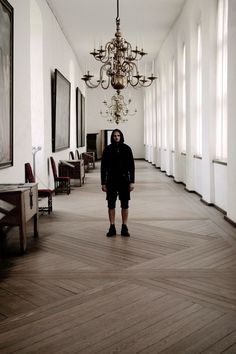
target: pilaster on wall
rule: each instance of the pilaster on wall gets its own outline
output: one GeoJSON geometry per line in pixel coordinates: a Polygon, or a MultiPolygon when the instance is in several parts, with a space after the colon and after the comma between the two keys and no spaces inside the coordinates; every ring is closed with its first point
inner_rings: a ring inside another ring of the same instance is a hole
{"type": "MultiPolygon", "coordinates": [[[[178,120],[179,122],[178,115],[178,104],[179,90],[179,86],[175,83],[174,99],[174,112],[175,126],[174,135],[175,133],[174,140],[174,151],[172,155],[173,163],[173,172],[172,172],[175,179],[175,181],[179,182],[181,181],[179,169],[179,157],[178,138],[179,131],[178,120]]],[[[178,72],[179,58],[176,54],[174,71],[175,75],[174,80],[177,84],[178,80],[178,72]]]]}
{"type": "Polygon", "coordinates": [[[228,184],[227,203],[227,217],[231,220],[236,223],[236,183],[235,185],[236,177],[236,157],[235,159],[236,143],[235,135],[236,129],[236,102],[235,98],[236,76],[236,49],[235,45],[236,31],[236,4],[235,0],[228,0],[228,66],[228,162],[227,166],[228,170],[227,186],[228,184]]]}
{"type": "Polygon", "coordinates": [[[175,125],[175,143],[174,152],[175,150],[174,157],[174,169],[173,173],[175,181],[178,182],[184,182],[182,168],[181,159],[180,142],[179,144],[180,138],[180,118],[182,113],[179,108],[180,106],[181,108],[181,88],[179,82],[179,78],[181,75],[180,69],[181,65],[181,55],[180,48],[182,47],[182,43],[178,38],[176,45],[175,71],[175,125]]]}
{"type": "Polygon", "coordinates": [[[41,12],[36,0],[31,0],[30,5],[30,22],[31,26],[30,31],[30,55],[31,61],[30,65],[31,71],[31,125],[32,143],[32,147],[41,147],[40,152],[35,155],[35,177],[39,184],[40,189],[48,185],[47,164],[47,158],[45,146],[45,137],[44,130],[45,132],[44,102],[43,79],[43,25],[41,12]]]}
{"type": "Polygon", "coordinates": [[[202,185],[202,199],[208,203],[214,203],[214,182],[213,165],[212,161],[215,156],[215,127],[216,105],[216,58],[217,22],[216,23],[217,15],[217,2],[205,2],[206,11],[202,13],[202,33],[205,33],[202,37],[202,88],[203,86],[202,99],[203,115],[202,120],[203,124],[202,129],[202,147],[203,151],[202,166],[202,175],[204,179],[204,183],[202,185]],[[208,16],[210,12],[213,16],[208,16]],[[206,9],[208,5],[210,9],[206,9]]]}

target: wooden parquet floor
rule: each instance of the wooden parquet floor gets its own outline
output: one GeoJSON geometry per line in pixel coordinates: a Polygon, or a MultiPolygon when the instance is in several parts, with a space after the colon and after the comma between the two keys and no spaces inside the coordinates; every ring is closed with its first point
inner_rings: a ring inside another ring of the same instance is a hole
{"type": "MultiPolygon", "coordinates": [[[[87,174],[84,187],[73,187],[71,195],[55,196],[53,202],[54,214],[39,216],[40,238],[32,238],[32,225],[28,226],[28,246],[26,254],[22,257],[18,252],[18,235],[15,229],[11,232],[2,248],[0,279],[0,353],[8,354],[101,353],[146,353],[185,354],[236,353],[236,230],[224,220],[220,212],[201,203],[197,195],[187,193],[182,185],[176,184],[163,173],[144,161],[136,161],[137,181],[132,197],[129,222],[130,238],[122,238],[119,234],[114,238],[107,238],[105,234],[108,228],[105,194],[100,191],[99,165],[87,174]]],[[[116,226],[120,230],[121,218],[118,212],[116,226]]]]}

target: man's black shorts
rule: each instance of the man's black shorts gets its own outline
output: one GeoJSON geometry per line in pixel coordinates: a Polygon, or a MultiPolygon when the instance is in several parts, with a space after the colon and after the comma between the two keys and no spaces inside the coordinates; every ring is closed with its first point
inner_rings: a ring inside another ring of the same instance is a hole
{"type": "Polygon", "coordinates": [[[130,182],[124,182],[122,183],[118,183],[109,185],[108,183],[107,188],[107,196],[106,198],[108,202],[108,208],[110,209],[114,209],[116,205],[117,196],[119,195],[119,199],[121,202],[121,208],[126,209],[128,209],[129,205],[130,196],[129,183],[130,182]]]}

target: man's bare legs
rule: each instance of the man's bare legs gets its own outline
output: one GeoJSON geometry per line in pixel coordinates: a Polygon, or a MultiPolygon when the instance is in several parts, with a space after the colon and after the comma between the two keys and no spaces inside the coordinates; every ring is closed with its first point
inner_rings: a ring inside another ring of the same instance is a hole
{"type": "Polygon", "coordinates": [[[115,207],[114,209],[110,209],[109,207],[108,211],[109,219],[111,225],[114,224],[115,224],[115,207]]]}
{"type": "Polygon", "coordinates": [[[127,209],[123,209],[122,207],[121,212],[122,220],[122,224],[123,224],[127,225],[128,217],[128,207],[127,209]]]}
{"type": "MultiPolygon", "coordinates": [[[[122,220],[122,224],[123,224],[127,225],[128,217],[128,207],[127,209],[123,209],[122,207],[121,212],[122,220]]],[[[110,224],[115,224],[115,208],[113,209],[108,209],[108,212],[110,224]]]]}

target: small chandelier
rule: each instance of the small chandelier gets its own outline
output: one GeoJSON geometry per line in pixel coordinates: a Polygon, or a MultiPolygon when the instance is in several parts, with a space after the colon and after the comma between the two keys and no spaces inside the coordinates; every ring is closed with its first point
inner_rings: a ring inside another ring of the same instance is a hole
{"type": "Polygon", "coordinates": [[[132,112],[129,108],[129,104],[130,105],[132,101],[130,97],[126,103],[124,97],[125,96],[121,95],[119,89],[116,94],[111,97],[111,102],[109,105],[105,98],[103,102],[106,108],[105,113],[101,110],[100,112],[101,116],[105,117],[110,122],[114,122],[119,125],[119,122],[125,122],[129,119],[126,119],[127,115],[132,116],[136,114],[137,110],[136,107],[132,112]]]}
{"type": "Polygon", "coordinates": [[[116,29],[115,38],[105,44],[105,48],[101,45],[99,49],[95,49],[90,54],[98,61],[102,63],[100,70],[99,78],[96,82],[92,82],[93,74],[92,76],[88,70],[81,80],[84,80],[87,86],[94,89],[100,85],[103,89],[107,89],[111,85],[116,90],[120,90],[125,88],[129,85],[133,87],[149,87],[156,78],[153,73],[146,78],[146,74],[143,75],[139,73],[139,66],[134,62],[137,62],[143,58],[146,54],[143,49],[139,50],[137,46],[133,50],[130,43],[125,40],[122,36],[120,29],[119,4],[119,0],[117,0],[117,6],[116,29]]]}

